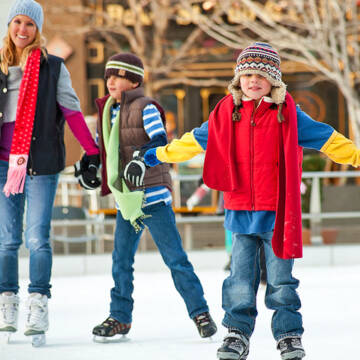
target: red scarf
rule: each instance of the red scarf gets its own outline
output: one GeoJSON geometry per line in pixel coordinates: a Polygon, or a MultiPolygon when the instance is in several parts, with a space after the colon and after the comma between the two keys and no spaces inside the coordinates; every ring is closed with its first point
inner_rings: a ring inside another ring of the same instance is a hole
{"type": "Polygon", "coordinates": [[[7,181],[3,189],[3,191],[7,197],[23,192],[24,185],[27,171],[27,165],[36,107],[39,81],[40,62],[41,50],[36,48],[28,57],[20,86],[17,107],[15,125],[12,141],[9,160],[9,167],[7,175],[7,181]]]}
{"type": "MultiPolygon", "coordinates": [[[[302,155],[301,149],[298,145],[297,130],[297,119],[295,103],[290,95],[286,94],[285,105],[282,109],[285,121],[279,124],[279,159],[278,184],[275,227],[272,241],[272,245],[275,255],[280,258],[287,259],[302,257],[301,221],[301,202],[300,191],[301,169],[299,165],[299,159],[302,155]]],[[[232,123],[233,102],[230,94],[220,101],[210,116],[209,123],[208,143],[206,153],[203,176],[204,181],[210,188],[222,191],[236,191],[239,187],[239,177],[243,175],[239,173],[234,158],[234,133],[232,123]]]]}

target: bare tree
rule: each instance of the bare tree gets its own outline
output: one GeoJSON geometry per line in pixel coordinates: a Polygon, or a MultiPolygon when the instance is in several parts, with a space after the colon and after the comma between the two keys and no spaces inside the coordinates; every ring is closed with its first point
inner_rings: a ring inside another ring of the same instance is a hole
{"type": "MultiPolygon", "coordinates": [[[[342,93],[347,103],[347,108],[354,136],[355,142],[360,146],[360,0],[269,0],[265,1],[247,0],[236,1],[232,0],[210,0],[215,15],[210,17],[206,14],[200,14],[196,19],[196,24],[202,30],[218,41],[228,46],[236,49],[243,48],[255,39],[270,42],[279,50],[283,58],[308,65],[317,73],[313,80],[326,79],[335,83],[342,93]]],[[[182,1],[183,6],[190,6],[188,1],[182,1]]]]}
{"type": "MultiPolygon", "coordinates": [[[[181,2],[170,0],[117,0],[103,7],[98,6],[99,1],[88,1],[88,5],[65,6],[53,4],[45,4],[45,12],[55,14],[59,17],[68,14],[77,14],[84,20],[82,24],[63,26],[65,25],[47,22],[51,30],[74,33],[84,33],[90,36],[100,36],[107,42],[107,46],[111,46],[114,52],[124,51],[124,47],[128,47],[130,51],[137,54],[143,60],[146,72],[146,91],[150,96],[164,87],[182,84],[197,86],[227,86],[227,81],[216,78],[216,76],[205,79],[201,77],[201,70],[197,75],[195,70],[189,72],[185,69],[193,62],[203,58],[206,51],[202,45],[204,40],[209,37],[203,30],[194,24],[199,13],[192,7],[189,12],[182,6],[181,2]]],[[[214,16],[219,16],[215,11],[214,16]]]]}
{"type": "Polygon", "coordinates": [[[305,64],[315,72],[314,81],[326,79],[335,83],[345,97],[356,144],[360,144],[360,0],[354,0],[119,0],[111,2],[103,8],[99,7],[100,1],[88,0],[88,6],[63,6],[45,5],[46,11],[62,15],[78,13],[84,21],[75,27],[72,23],[67,29],[64,25],[59,26],[59,30],[64,31],[101,35],[115,52],[123,50],[124,43],[128,44],[131,51],[137,54],[143,59],[147,76],[147,93],[151,94],[164,87],[182,84],[197,86],[227,86],[228,81],[213,77],[201,77],[200,73],[184,71],[190,64],[204,58],[207,54],[203,46],[204,39],[208,36],[229,48],[240,49],[257,39],[270,42],[280,51],[282,58],[305,64]]]}

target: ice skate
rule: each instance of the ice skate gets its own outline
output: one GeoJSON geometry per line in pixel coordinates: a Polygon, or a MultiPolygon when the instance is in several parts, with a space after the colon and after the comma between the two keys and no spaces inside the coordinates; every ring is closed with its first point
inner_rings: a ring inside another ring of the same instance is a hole
{"type": "Polygon", "coordinates": [[[123,342],[129,340],[125,335],[129,332],[131,327],[131,323],[128,324],[119,322],[115,319],[108,317],[105,321],[95,327],[92,332],[94,336],[93,339],[94,342],[102,343],[117,342],[123,342]]]}
{"type": "Polygon", "coordinates": [[[305,352],[302,345],[300,336],[289,336],[278,341],[277,345],[277,349],[280,350],[282,360],[301,360],[304,356],[305,358],[305,352]]]}
{"type": "Polygon", "coordinates": [[[218,349],[217,353],[217,357],[222,360],[246,360],[249,353],[249,341],[246,336],[234,330],[230,330],[224,339],[222,346],[218,349]]]}
{"type": "Polygon", "coordinates": [[[10,342],[11,335],[17,331],[18,312],[19,302],[19,298],[16,294],[12,293],[2,293],[0,296],[0,340],[2,344],[6,344],[10,342]]]}
{"type": "Polygon", "coordinates": [[[193,320],[195,323],[197,327],[199,333],[202,338],[205,338],[210,337],[216,333],[217,332],[217,328],[215,323],[209,313],[210,312],[204,312],[194,317],[193,320]]]}
{"type": "Polygon", "coordinates": [[[24,333],[25,336],[32,336],[32,344],[35,348],[44,345],[46,342],[46,338],[45,333],[48,329],[49,325],[48,318],[48,300],[47,296],[38,293],[34,293],[29,296],[27,303],[28,312],[27,317],[26,326],[25,324],[26,329],[24,333]]]}

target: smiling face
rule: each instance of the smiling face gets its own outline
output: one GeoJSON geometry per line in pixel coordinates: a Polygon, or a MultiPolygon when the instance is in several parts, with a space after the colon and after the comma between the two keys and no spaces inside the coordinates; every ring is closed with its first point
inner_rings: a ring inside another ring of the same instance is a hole
{"type": "Polygon", "coordinates": [[[260,75],[256,74],[248,74],[240,76],[240,84],[242,92],[248,97],[258,102],[263,96],[270,94],[272,86],[270,82],[264,77],[260,75]]]}
{"type": "Polygon", "coordinates": [[[15,45],[18,52],[21,53],[23,49],[32,43],[35,39],[37,32],[37,27],[34,21],[29,17],[25,15],[16,15],[11,21],[9,25],[9,34],[12,41],[15,45]]]}
{"type": "Polygon", "coordinates": [[[121,102],[121,96],[123,91],[125,91],[136,88],[139,84],[140,83],[134,83],[129,80],[126,78],[118,77],[120,76],[111,75],[106,81],[106,83],[110,96],[114,98],[117,102],[121,102]]]}

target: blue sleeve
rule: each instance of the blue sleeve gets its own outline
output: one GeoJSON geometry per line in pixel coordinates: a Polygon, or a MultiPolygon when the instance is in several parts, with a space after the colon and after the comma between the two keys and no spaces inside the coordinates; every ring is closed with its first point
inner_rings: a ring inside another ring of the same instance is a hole
{"type": "Polygon", "coordinates": [[[206,121],[199,127],[194,129],[193,133],[194,137],[199,144],[203,149],[205,151],[207,147],[208,135],[208,121],[206,121]]]}
{"type": "Polygon", "coordinates": [[[154,136],[160,135],[165,135],[166,137],[166,131],[159,111],[155,105],[153,104],[148,104],[143,110],[143,122],[145,131],[151,140],[154,136]]]}
{"type": "Polygon", "coordinates": [[[157,165],[162,163],[157,159],[156,152],[156,148],[152,148],[148,150],[147,150],[145,154],[144,155],[144,160],[146,165],[150,167],[156,166],[157,165]]]}
{"type": "Polygon", "coordinates": [[[297,113],[298,127],[298,141],[299,145],[305,148],[314,149],[319,151],[326,142],[330,137],[335,130],[329,125],[325,123],[319,122],[314,120],[307,114],[301,110],[298,105],[296,108],[297,113]]]}
{"type": "Polygon", "coordinates": [[[161,117],[160,113],[157,108],[154,104],[148,104],[143,110],[143,117],[144,129],[151,140],[145,144],[141,148],[141,152],[144,153],[149,149],[158,147],[166,145],[168,142],[165,128],[163,123],[161,117]]]}

